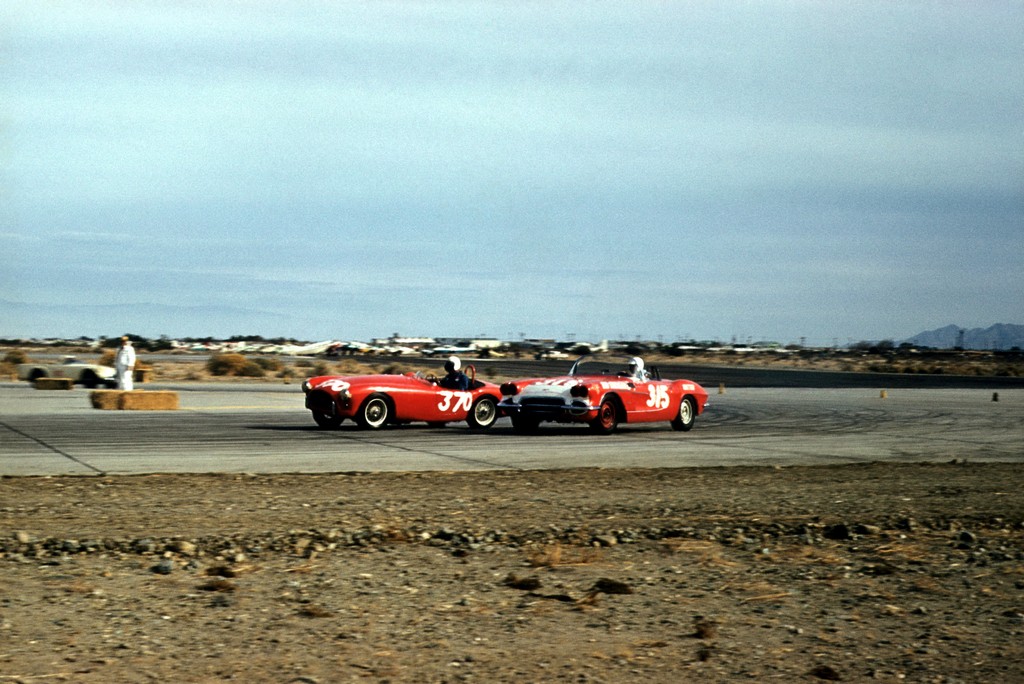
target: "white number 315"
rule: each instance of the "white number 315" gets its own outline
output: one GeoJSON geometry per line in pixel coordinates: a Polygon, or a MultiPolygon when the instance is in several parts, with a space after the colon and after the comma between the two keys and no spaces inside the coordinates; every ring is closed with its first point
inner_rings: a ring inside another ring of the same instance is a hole
{"type": "Polygon", "coordinates": [[[664,385],[650,385],[648,386],[650,396],[646,404],[648,407],[660,409],[668,408],[670,401],[668,391],[668,387],[664,385]]]}

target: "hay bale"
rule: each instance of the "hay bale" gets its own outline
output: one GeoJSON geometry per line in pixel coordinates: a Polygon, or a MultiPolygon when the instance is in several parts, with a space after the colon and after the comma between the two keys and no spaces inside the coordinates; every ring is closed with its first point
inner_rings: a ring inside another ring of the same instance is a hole
{"type": "Polygon", "coordinates": [[[176,392],[170,391],[132,391],[121,393],[119,408],[123,410],[177,410],[179,406],[178,396],[176,392]]]}
{"type": "Polygon", "coordinates": [[[74,381],[70,378],[41,377],[36,379],[34,383],[35,389],[42,390],[70,390],[74,388],[74,381]]]}
{"type": "Polygon", "coordinates": [[[93,408],[105,410],[115,410],[119,408],[120,396],[122,392],[118,390],[95,390],[90,393],[90,400],[93,408]]]}
{"type": "Polygon", "coordinates": [[[93,408],[108,410],[176,410],[180,407],[177,393],[172,391],[146,391],[96,390],[91,393],[90,397],[93,408]]]}

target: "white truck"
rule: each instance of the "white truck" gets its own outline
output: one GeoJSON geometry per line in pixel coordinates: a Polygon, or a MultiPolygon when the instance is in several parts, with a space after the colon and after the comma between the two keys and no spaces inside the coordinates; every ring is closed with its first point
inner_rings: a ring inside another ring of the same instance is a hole
{"type": "Polygon", "coordinates": [[[71,378],[75,384],[80,384],[89,388],[95,388],[102,385],[114,389],[117,385],[114,368],[80,361],[75,356],[66,356],[58,363],[27,363],[17,365],[18,379],[33,382],[40,378],[71,378]]]}

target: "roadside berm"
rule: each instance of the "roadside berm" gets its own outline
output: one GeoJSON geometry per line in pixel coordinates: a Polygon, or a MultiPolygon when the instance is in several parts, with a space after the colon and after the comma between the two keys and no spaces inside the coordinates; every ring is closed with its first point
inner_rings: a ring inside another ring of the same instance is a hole
{"type": "Polygon", "coordinates": [[[1024,682],[1024,464],[949,463],[770,468],[587,469],[479,472],[97,476],[0,479],[0,677],[10,681],[137,682],[617,682],[911,682],[1024,682]]]}

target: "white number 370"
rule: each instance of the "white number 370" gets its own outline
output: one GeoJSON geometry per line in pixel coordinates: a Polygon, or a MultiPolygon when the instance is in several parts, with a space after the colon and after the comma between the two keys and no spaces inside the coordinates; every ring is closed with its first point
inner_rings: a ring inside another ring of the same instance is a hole
{"type": "Polygon", "coordinates": [[[443,412],[457,412],[461,410],[470,411],[472,403],[472,394],[468,392],[459,392],[444,391],[440,392],[442,399],[438,404],[438,409],[443,412]]]}

